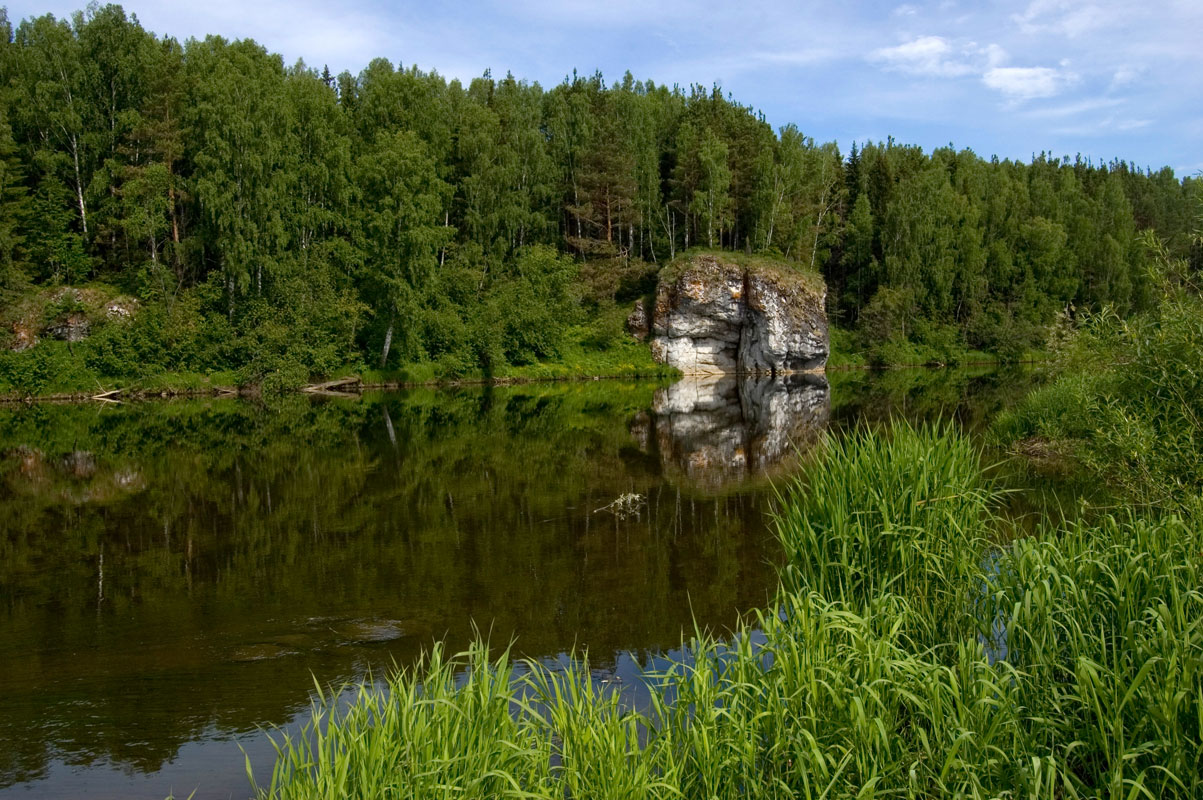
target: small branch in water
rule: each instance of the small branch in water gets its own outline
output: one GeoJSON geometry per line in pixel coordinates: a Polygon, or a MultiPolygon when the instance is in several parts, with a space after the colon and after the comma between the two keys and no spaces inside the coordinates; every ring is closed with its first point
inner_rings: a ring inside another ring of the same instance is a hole
{"type": "Polygon", "coordinates": [[[598,513],[602,511],[610,511],[621,519],[630,516],[638,514],[643,505],[647,502],[643,495],[636,493],[627,493],[621,495],[608,505],[595,509],[593,513],[598,513]]]}

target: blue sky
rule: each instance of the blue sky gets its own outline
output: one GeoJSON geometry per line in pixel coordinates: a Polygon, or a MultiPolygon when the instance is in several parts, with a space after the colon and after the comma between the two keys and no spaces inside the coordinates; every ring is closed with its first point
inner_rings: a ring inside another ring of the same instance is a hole
{"type": "MultiPolygon", "coordinates": [[[[737,100],[763,111],[774,128],[792,122],[819,141],[837,140],[845,153],[853,140],[886,138],[930,148],[952,143],[983,155],[1028,159],[1035,152],[1127,159],[1141,166],[1172,166],[1180,176],[1203,171],[1203,0],[1021,0],[1017,2],[918,1],[902,2],[694,2],[638,0],[514,0],[505,4],[305,0],[190,0],[186,3],[133,0],[122,4],[150,30],[182,39],[214,32],[230,38],[253,38],[291,63],[300,57],[312,66],[357,72],[376,56],[467,80],[489,69],[551,86],[575,69],[616,79],[629,69],[638,78],[669,84],[718,83],[737,100]]],[[[49,12],[63,17],[83,2],[10,2],[10,19],[49,12]]]]}

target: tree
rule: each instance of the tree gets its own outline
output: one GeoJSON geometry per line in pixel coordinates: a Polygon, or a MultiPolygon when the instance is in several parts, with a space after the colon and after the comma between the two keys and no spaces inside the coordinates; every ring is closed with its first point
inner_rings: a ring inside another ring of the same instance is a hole
{"type": "Polygon", "coordinates": [[[419,343],[412,323],[438,263],[437,255],[451,233],[443,224],[442,212],[450,189],[437,175],[434,163],[415,134],[402,131],[393,133],[381,132],[358,166],[356,180],[361,200],[361,225],[365,262],[361,285],[365,300],[380,316],[388,320],[381,348],[380,362],[382,367],[387,363],[399,315],[401,320],[405,356],[414,357],[419,343]]]}
{"type": "Polygon", "coordinates": [[[695,155],[698,180],[689,206],[691,214],[700,219],[700,228],[705,230],[708,246],[713,248],[716,234],[721,241],[722,231],[733,222],[732,203],[730,195],[731,173],[727,163],[728,147],[712,130],[706,129],[702,135],[695,155]]]}
{"type": "Polygon", "coordinates": [[[6,109],[0,103],[0,297],[13,292],[24,284],[26,278],[24,270],[22,227],[25,221],[24,216],[26,190],[22,183],[23,176],[20,162],[16,154],[17,149],[6,116],[6,109]]]}
{"type": "Polygon", "coordinates": [[[290,148],[282,62],[251,41],[228,43],[219,37],[209,37],[202,42],[190,41],[186,49],[186,60],[192,92],[185,122],[194,167],[191,186],[200,207],[207,241],[220,266],[229,320],[233,320],[238,298],[252,291],[261,297],[289,242],[283,217],[295,175],[283,169],[290,148]]]}

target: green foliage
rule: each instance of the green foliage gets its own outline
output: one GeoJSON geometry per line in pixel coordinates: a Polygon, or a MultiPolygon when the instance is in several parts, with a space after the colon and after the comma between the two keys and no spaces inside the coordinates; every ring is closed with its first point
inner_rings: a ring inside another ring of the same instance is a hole
{"type": "Polygon", "coordinates": [[[1060,345],[1059,380],[1026,398],[1018,408],[998,420],[993,435],[1002,443],[1029,447],[1035,441],[1075,461],[1089,473],[1102,477],[1129,498],[1145,504],[1172,505],[1198,494],[1203,485],[1203,454],[1198,443],[1203,440],[1203,304],[1193,270],[1185,260],[1171,258],[1155,239],[1149,242],[1157,258],[1151,282],[1160,287],[1162,298],[1155,310],[1124,319],[1111,309],[1083,317],[1078,328],[1060,345]]]}
{"type": "MultiPolygon", "coordinates": [[[[608,84],[600,74],[570,77],[550,90],[515,78],[483,76],[467,84],[376,58],[360,75],[324,76],[300,62],[290,67],[252,40],[156,38],[118,6],[92,6],[64,21],[47,14],[18,24],[0,62],[0,289],[6,299],[93,280],[111,284],[171,318],[180,304],[207,330],[185,365],[165,341],[160,359],[141,369],[237,371],[247,382],[287,373],[282,385],[341,370],[426,363],[438,374],[496,373],[562,357],[566,327],[611,302],[627,303],[646,292],[660,266],[695,245],[774,257],[825,278],[832,317],[858,336],[851,349],[875,363],[954,362],[969,350],[989,350],[1005,361],[1019,360],[1043,341],[1047,328],[1068,305],[1097,311],[1106,305],[1125,317],[1156,302],[1138,232],[1151,227],[1169,242],[1175,257],[1201,258],[1188,237],[1199,180],[1041,155],[1028,164],[979,158],[972,152],[865,142],[844,159],[834,143],[817,143],[790,124],[775,133],[761,117],[713,87],[668,88],[627,75],[608,84]],[[530,253],[559,251],[577,259],[568,292],[546,280],[530,253]]],[[[106,370],[134,363],[114,352],[101,359],[106,370]]]]}
{"type": "Polygon", "coordinates": [[[84,391],[95,388],[96,376],[89,370],[81,357],[64,342],[45,342],[35,348],[17,353],[10,352],[0,353],[0,391],[11,394],[24,396],[84,391]]]}
{"type": "Polygon", "coordinates": [[[965,620],[971,609],[992,494],[985,487],[978,454],[968,440],[941,428],[919,428],[897,423],[887,435],[867,428],[840,438],[829,438],[820,457],[825,466],[785,490],[791,502],[784,502],[778,525],[787,560],[782,583],[793,594],[815,592],[830,600],[861,607],[883,594],[905,597],[922,622],[938,628],[911,634],[944,639],[960,634],[973,635],[965,620]]]}
{"type": "Polygon", "coordinates": [[[1203,527],[1196,512],[1192,516],[1151,519],[1106,517],[1094,524],[1079,522],[1017,542],[998,566],[990,600],[1006,630],[1006,656],[1023,677],[1016,685],[1019,706],[1035,711],[1025,723],[1025,735],[1033,752],[1047,752],[1068,791],[1126,796],[1137,790],[1154,797],[1186,797],[1200,792],[1203,776],[1203,671],[1203,627],[1199,622],[1203,607],[1203,527]]]}

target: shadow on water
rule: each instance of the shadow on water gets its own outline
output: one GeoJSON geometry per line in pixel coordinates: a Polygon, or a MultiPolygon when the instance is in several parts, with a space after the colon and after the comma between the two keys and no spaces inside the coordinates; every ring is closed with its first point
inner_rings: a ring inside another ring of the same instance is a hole
{"type": "Polygon", "coordinates": [[[259,728],[290,724],[308,707],[314,680],[336,684],[411,662],[436,638],[454,652],[472,640],[474,624],[519,655],[554,663],[586,648],[601,680],[632,682],[643,665],[661,663],[695,624],[722,631],[744,610],[764,606],[775,587],[779,552],[765,514],[772,509],[770,478],[795,470],[797,456],[826,428],[916,407],[973,418],[975,397],[1008,391],[986,375],[930,385],[882,386],[878,376],[836,377],[830,388],[822,378],[701,380],[672,385],[606,382],[368,394],[351,400],[290,397],[269,405],[217,400],[98,406],[34,406],[0,410],[0,797],[162,797],[170,791],[199,798],[249,794],[239,746],[246,748],[258,775],[268,773],[273,755],[259,728]],[[639,501],[618,514],[613,503],[625,495],[639,501]]]}

